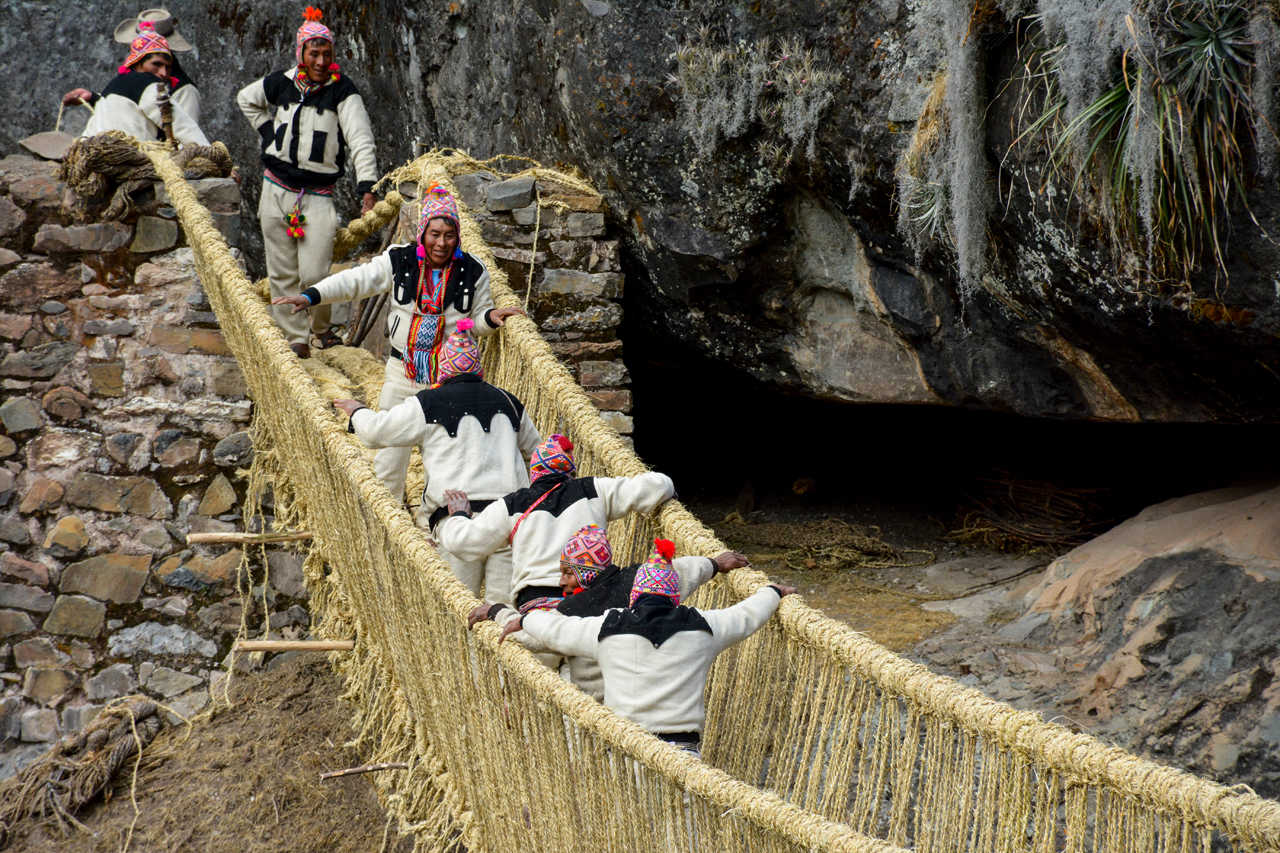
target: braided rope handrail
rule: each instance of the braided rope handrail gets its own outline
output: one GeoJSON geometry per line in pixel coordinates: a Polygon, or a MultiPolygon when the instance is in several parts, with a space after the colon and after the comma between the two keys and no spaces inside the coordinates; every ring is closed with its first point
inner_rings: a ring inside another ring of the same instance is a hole
{"type": "MultiPolygon", "coordinates": [[[[784,599],[778,613],[785,631],[803,645],[814,648],[893,695],[901,696],[939,715],[966,732],[1031,757],[1038,766],[1086,784],[1106,787],[1151,807],[1220,831],[1230,838],[1263,850],[1280,851],[1280,803],[1259,797],[1244,786],[1229,788],[1178,769],[1159,765],[1039,717],[1036,713],[1018,711],[982,693],[906,660],[860,634],[808,607],[798,595],[784,599]]],[[[513,330],[503,336],[502,345],[518,348],[520,360],[542,379],[566,422],[576,425],[600,420],[593,404],[527,318],[514,318],[513,330]]],[[[675,500],[662,509],[657,525],[682,553],[713,554],[727,549],[724,543],[675,500]]],[[[614,432],[607,428],[571,432],[578,447],[586,446],[609,475],[627,477],[649,469],[614,432]]],[[[393,183],[416,178],[422,185],[435,180],[455,193],[449,170],[476,171],[478,166],[460,151],[430,152],[387,177],[393,183]]],[[[490,268],[496,302],[501,306],[521,307],[522,302],[497,270],[495,259],[473,222],[463,225],[463,243],[490,268]]],[[[724,577],[736,601],[749,596],[769,581],[761,572],[739,570],[724,577]]]]}

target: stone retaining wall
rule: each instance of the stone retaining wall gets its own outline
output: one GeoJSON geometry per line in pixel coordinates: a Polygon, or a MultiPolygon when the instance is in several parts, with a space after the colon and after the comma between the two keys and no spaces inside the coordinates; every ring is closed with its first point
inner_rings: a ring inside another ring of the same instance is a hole
{"type": "MultiPolygon", "coordinates": [[[[186,546],[187,533],[240,530],[243,483],[237,475],[253,458],[247,429],[252,412],[242,375],[225,345],[162,187],[142,195],[142,209],[123,223],[77,225],[63,214],[55,163],[11,156],[0,161],[0,533],[0,777],[7,776],[62,734],[80,729],[112,698],[141,690],[187,714],[205,706],[241,621],[241,597],[236,588],[241,551],[226,547],[186,546]]],[[[265,566],[252,564],[244,584],[257,587],[250,624],[261,626],[263,595],[272,610],[270,625],[284,635],[299,636],[309,625],[299,553],[276,549],[265,566]]],[[[232,180],[211,178],[194,184],[233,246],[239,242],[239,195],[232,180]]]]}

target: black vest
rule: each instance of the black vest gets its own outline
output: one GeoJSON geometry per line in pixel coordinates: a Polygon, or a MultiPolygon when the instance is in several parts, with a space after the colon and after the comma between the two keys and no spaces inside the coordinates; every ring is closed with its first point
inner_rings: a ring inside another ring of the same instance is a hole
{"type": "Polygon", "coordinates": [[[415,395],[423,411],[425,421],[443,426],[451,438],[456,438],[461,419],[465,416],[471,416],[477,419],[485,432],[489,432],[493,418],[498,413],[504,413],[515,431],[519,431],[524,411],[524,405],[513,396],[486,382],[473,373],[462,373],[449,378],[437,387],[420,391],[415,395]]]}
{"type": "MultiPolygon", "coordinates": [[[[477,282],[486,270],[482,264],[468,253],[463,253],[462,258],[453,260],[443,304],[465,315],[471,311],[477,282]]],[[[388,254],[392,269],[392,297],[398,305],[411,305],[417,302],[420,279],[420,262],[416,252],[416,244],[390,248],[388,254]]]]}

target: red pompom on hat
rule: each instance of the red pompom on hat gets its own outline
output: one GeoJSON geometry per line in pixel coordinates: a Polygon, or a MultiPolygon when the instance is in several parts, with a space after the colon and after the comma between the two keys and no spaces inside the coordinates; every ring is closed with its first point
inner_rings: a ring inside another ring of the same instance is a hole
{"type": "Polygon", "coordinates": [[[330,29],[320,23],[323,13],[316,7],[307,7],[303,14],[304,22],[297,32],[295,39],[295,60],[301,64],[303,48],[307,42],[316,39],[327,41],[336,48],[336,38],[330,29]]]}
{"type": "Polygon", "coordinates": [[[559,434],[554,436],[559,445],[564,451],[569,452],[574,449],[574,444],[566,436],[559,434]]]}
{"type": "Polygon", "coordinates": [[[670,564],[676,552],[674,545],[670,540],[656,539],[654,551],[649,557],[637,570],[628,602],[632,606],[642,594],[650,594],[667,596],[675,606],[680,604],[679,576],[670,564]]]}

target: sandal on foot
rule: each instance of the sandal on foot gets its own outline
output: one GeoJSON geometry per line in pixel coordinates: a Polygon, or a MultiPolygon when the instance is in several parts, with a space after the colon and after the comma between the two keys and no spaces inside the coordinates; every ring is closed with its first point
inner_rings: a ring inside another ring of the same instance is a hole
{"type": "Polygon", "coordinates": [[[307,344],[295,343],[290,345],[290,347],[296,356],[300,359],[306,359],[310,357],[310,348],[307,344]]]}
{"type": "Polygon", "coordinates": [[[343,339],[331,330],[322,333],[313,335],[314,340],[320,349],[328,349],[332,347],[345,345],[343,339]]]}

